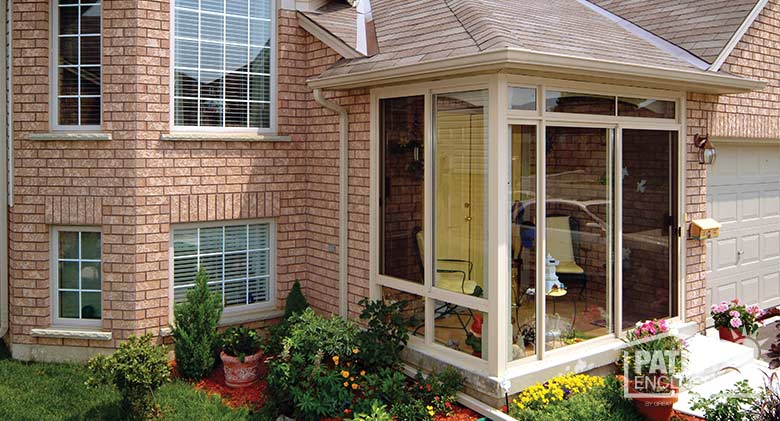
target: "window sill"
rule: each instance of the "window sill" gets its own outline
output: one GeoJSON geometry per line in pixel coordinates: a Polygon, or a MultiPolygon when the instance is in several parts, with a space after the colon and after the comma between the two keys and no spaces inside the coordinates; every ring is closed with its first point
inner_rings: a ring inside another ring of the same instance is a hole
{"type": "Polygon", "coordinates": [[[89,132],[67,131],[61,132],[33,133],[27,135],[27,140],[34,141],[109,141],[113,139],[110,133],[100,132],[89,132]]]}
{"type": "Polygon", "coordinates": [[[284,311],[273,307],[261,309],[253,309],[242,311],[237,311],[223,314],[219,323],[219,326],[226,326],[272,319],[278,318],[284,316],[284,311]]]}
{"type": "Polygon", "coordinates": [[[291,137],[286,135],[278,135],[247,133],[230,133],[208,132],[173,132],[160,135],[160,140],[165,141],[226,141],[249,142],[287,142],[291,141],[291,137]]]}
{"type": "Polygon", "coordinates": [[[31,329],[30,334],[34,337],[68,339],[97,340],[104,341],[108,341],[112,339],[112,333],[110,332],[85,328],[71,327],[50,327],[52,328],[31,329]]]}

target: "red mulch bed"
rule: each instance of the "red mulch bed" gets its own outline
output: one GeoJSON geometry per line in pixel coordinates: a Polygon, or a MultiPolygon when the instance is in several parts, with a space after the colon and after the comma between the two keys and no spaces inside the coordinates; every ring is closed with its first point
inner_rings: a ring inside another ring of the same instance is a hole
{"type": "Polygon", "coordinates": [[[675,419],[683,421],[703,421],[704,419],[705,418],[701,418],[684,414],[678,411],[674,411],[673,416],[672,414],[672,419],[675,419]]]}
{"type": "Polygon", "coordinates": [[[434,418],[435,421],[474,421],[483,418],[475,412],[467,408],[457,405],[453,405],[453,414],[449,416],[437,415],[434,418]]]}

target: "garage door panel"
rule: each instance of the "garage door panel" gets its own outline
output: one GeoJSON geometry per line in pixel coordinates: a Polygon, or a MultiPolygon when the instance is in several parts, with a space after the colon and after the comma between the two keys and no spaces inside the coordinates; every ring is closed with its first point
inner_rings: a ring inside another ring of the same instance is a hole
{"type": "Polygon", "coordinates": [[[710,216],[722,223],[720,238],[711,240],[707,245],[707,283],[709,304],[739,298],[747,302],[758,303],[763,307],[780,305],[780,140],[776,145],[732,144],[719,145],[718,159],[712,167],[708,168],[707,187],[707,208],[710,216]]]}
{"type": "Polygon", "coordinates": [[[780,299],[780,272],[775,272],[773,273],[768,273],[762,276],[761,285],[761,306],[764,307],[774,306],[780,299]]]}

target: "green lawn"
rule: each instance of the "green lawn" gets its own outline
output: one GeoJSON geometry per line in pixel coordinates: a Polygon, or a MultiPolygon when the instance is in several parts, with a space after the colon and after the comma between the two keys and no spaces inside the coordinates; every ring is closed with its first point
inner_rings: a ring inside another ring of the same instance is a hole
{"type": "MultiPolygon", "coordinates": [[[[25,363],[8,359],[0,341],[0,420],[24,420],[37,421],[60,420],[120,420],[124,418],[119,409],[119,395],[109,387],[91,388],[84,385],[88,375],[83,365],[69,364],[25,363]]],[[[162,409],[164,420],[248,420],[253,419],[247,410],[242,409],[234,410],[225,406],[216,398],[194,389],[187,383],[177,381],[164,385],[156,395],[156,400],[162,409]]]]}

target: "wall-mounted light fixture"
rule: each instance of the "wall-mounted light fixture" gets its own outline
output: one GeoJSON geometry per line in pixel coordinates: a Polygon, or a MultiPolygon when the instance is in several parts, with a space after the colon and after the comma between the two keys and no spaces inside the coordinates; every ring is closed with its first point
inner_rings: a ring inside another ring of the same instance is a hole
{"type": "Polygon", "coordinates": [[[694,143],[699,149],[699,163],[705,165],[710,165],[715,162],[717,157],[717,153],[716,149],[712,143],[709,139],[708,135],[702,135],[696,134],[694,137],[694,143]]]}

